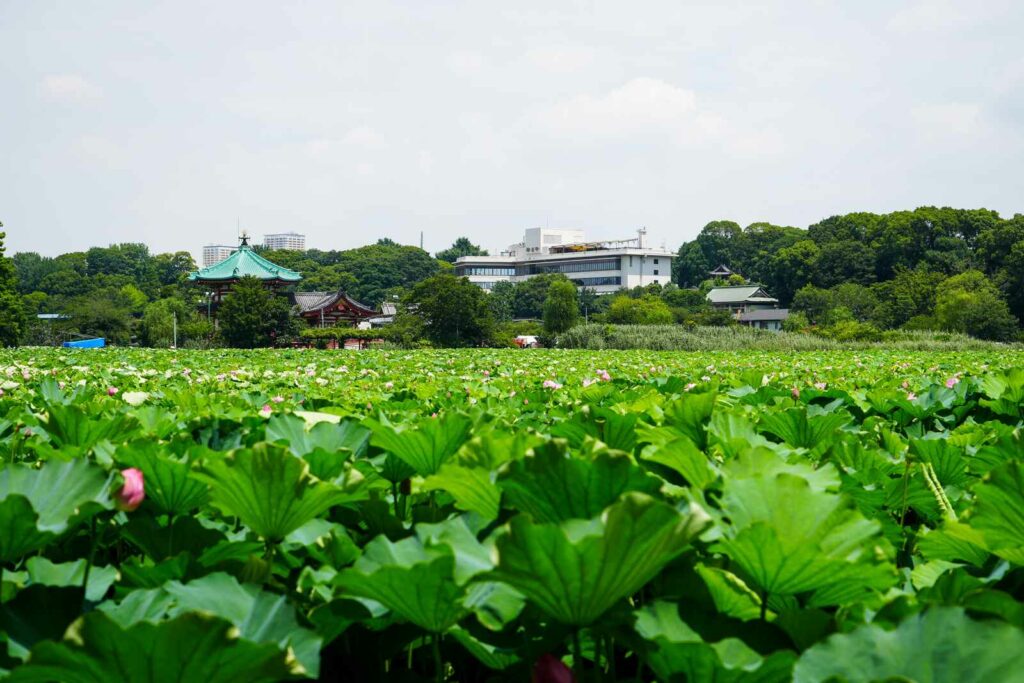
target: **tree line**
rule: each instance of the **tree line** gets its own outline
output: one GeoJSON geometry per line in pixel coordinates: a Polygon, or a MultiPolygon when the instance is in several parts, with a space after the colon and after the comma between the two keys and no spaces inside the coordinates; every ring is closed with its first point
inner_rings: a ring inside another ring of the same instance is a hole
{"type": "MultiPolygon", "coordinates": [[[[634,324],[734,325],[729,315],[711,309],[705,298],[711,270],[722,263],[738,274],[731,283],[757,282],[793,311],[786,328],[842,338],[869,338],[883,330],[900,328],[961,331],[983,339],[1018,340],[1024,312],[1024,214],[1005,219],[993,211],[927,207],[887,214],[853,213],[830,217],[804,229],[759,222],[744,227],[726,219],[708,223],[693,241],[682,244],[673,265],[673,282],[600,297],[557,274],[539,275],[520,283],[498,282],[486,293],[453,274],[453,262],[463,255],[487,255],[464,236],[433,256],[423,250],[386,239],[350,250],[258,250],[271,261],[302,273],[301,291],[342,291],[373,307],[387,301],[403,304],[393,335],[406,344],[462,345],[507,344],[515,334],[553,335],[580,321],[634,324]]],[[[279,302],[249,290],[226,310],[228,321],[237,314],[240,328],[215,331],[204,308],[204,292],[186,279],[197,267],[188,251],[152,255],[145,245],[128,243],[47,257],[28,251],[5,257],[0,235],[0,344],[53,343],[73,334],[101,335],[113,343],[170,346],[176,318],[179,345],[267,345],[297,333],[298,327],[279,302]],[[38,319],[40,313],[56,314],[56,318],[38,319]]]]}
{"type": "Polygon", "coordinates": [[[915,210],[878,214],[858,212],[827,218],[804,229],[758,222],[743,228],[733,221],[720,220],[708,223],[694,240],[683,244],[673,265],[675,280],[683,286],[698,286],[718,264],[724,264],[748,280],[762,284],[784,305],[796,311],[789,328],[811,327],[853,334],[899,328],[960,331],[982,338],[1009,341],[1019,336],[1019,321],[1024,318],[1024,213],[1004,220],[995,211],[924,207],[915,210]]]}

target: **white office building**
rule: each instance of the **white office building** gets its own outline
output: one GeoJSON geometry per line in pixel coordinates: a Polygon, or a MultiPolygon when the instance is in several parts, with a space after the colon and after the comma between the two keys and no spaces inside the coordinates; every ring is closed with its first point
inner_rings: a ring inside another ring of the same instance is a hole
{"type": "Polygon", "coordinates": [[[232,254],[238,246],[214,245],[210,244],[203,247],[202,259],[204,268],[213,265],[222,261],[232,254]]]}
{"type": "Polygon", "coordinates": [[[279,249],[305,251],[305,235],[294,232],[270,234],[264,235],[264,248],[277,250],[279,249]]]}
{"type": "Polygon", "coordinates": [[[587,287],[601,294],[653,283],[668,284],[671,279],[671,263],[676,254],[664,248],[652,248],[646,245],[646,230],[640,229],[636,238],[610,241],[586,242],[583,230],[573,229],[532,228],[525,231],[524,240],[510,246],[498,256],[464,256],[456,260],[455,269],[457,275],[464,276],[487,291],[500,281],[520,282],[541,273],[563,273],[579,287],[587,287]]]}

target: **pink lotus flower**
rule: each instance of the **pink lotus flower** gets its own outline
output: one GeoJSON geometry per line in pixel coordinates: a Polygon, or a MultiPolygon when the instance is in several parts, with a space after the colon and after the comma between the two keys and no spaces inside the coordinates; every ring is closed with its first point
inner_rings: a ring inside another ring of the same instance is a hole
{"type": "Polygon", "coordinates": [[[606,382],[611,381],[610,374],[605,370],[598,370],[598,376],[600,380],[606,382]]]}
{"type": "Polygon", "coordinates": [[[122,511],[129,512],[133,511],[139,507],[145,497],[144,478],[143,472],[136,468],[129,468],[122,471],[123,483],[121,489],[115,494],[115,504],[118,509],[122,511]]]}
{"type": "Polygon", "coordinates": [[[690,391],[697,386],[696,383],[689,383],[684,386],[684,391],[688,392],[690,391]]]}
{"type": "Polygon", "coordinates": [[[575,678],[572,670],[557,658],[550,654],[544,654],[538,658],[534,665],[530,683],[575,683],[575,678]]]}
{"type": "Polygon", "coordinates": [[[389,381],[384,384],[384,389],[389,390],[393,389],[394,384],[390,381],[389,381]]]}
{"type": "Polygon", "coordinates": [[[549,389],[556,390],[561,389],[562,385],[555,381],[550,379],[544,381],[542,386],[549,389]]]}
{"type": "Polygon", "coordinates": [[[588,387],[598,381],[597,379],[593,379],[587,378],[583,380],[582,384],[584,388],[588,387]]]}
{"type": "Polygon", "coordinates": [[[906,397],[908,401],[912,401],[917,399],[917,397],[915,393],[911,391],[907,393],[906,397]]]}
{"type": "Polygon", "coordinates": [[[529,404],[529,400],[525,398],[524,397],[523,403],[524,405],[528,405],[529,404]]]}
{"type": "Polygon", "coordinates": [[[260,413],[264,416],[268,416],[272,413],[272,409],[270,405],[266,404],[260,409],[260,413]]]}
{"type": "Polygon", "coordinates": [[[64,381],[58,381],[58,388],[62,390],[65,388],[66,384],[64,381]]]}
{"type": "Polygon", "coordinates": [[[945,383],[945,388],[951,389],[960,382],[960,379],[954,375],[947,379],[945,383]]]}
{"type": "Polygon", "coordinates": [[[488,370],[484,370],[483,372],[483,376],[486,377],[490,377],[490,373],[488,370]]]}
{"type": "Polygon", "coordinates": [[[275,403],[280,403],[284,401],[284,397],[277,395],[273,397],[272,396],[271,401],[275,403]]]}
{"type": "Polygon", "coordinates": [[[824,382],[817,382],[813,384],[815,388],[821,391],[824,391],[828,385],[824,382]]]}
{"type": "Polygon", "coordinates": [[[107,392],[108,396],[113,396],[117,394],[119,390],[115,387],[112,386],[108,388],[107,392]]]}

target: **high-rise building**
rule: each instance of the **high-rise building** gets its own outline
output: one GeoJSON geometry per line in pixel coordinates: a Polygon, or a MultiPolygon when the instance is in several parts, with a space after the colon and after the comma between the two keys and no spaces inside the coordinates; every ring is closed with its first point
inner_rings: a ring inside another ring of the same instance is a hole
{"type": "Polygon", "coordinates": [[[280,249],[305,251],[305,235],[294,232],[270,234],[264,235],[264,246],[268,249],[280,249]]]}
{"type": "Polygon", "coordinates": [[[456,275],[467,276],[470,281],[487,290],[500,281],[519,282],[541,273],[563,273],[578,286],[593,289],[597,294],[612,293],[621,289],[658,283],[664,285],[671,281],[671,263],[676,254],[663,248],[651,248],[646,243],[646,230],[640,230],[636,238],[609,241],[587,242],[581,230],[534,228],[526,230],[523,241],[510,246],[498,256],[462,256],[454,262],[456,275]]]}
{"type": "Polygon", "coordinates": [[[207,267],[213,265],[222,261],[232,254],[238,248],[233,246],[219,245],[211,245],[203,246],[203,252],[202,256],[203,262],[203,267],[207,267]]]}

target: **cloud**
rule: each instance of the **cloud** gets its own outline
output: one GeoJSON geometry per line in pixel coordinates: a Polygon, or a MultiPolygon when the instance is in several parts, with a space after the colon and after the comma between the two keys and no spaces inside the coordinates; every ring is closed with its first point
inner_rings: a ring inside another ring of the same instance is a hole
{"type": "Polygon", "coordinates": [[[757,156],[778,153],[783,147],[783,140],[777,132],[737,126],[725,115],[710,108],[701,106],[695,92],[654,78],[641,76],[601,95],[579,95],[534,112],[529,118],[533,125],[557,137],[581,143],[616,142],[664,144],[687,148],[716,148],[740,157],[757,156]]]}
{"type": "Polygon", "coordinates": [[[85,101],[99,99],[103,93],[98,87],[81,76],[75,74],[47,75],[41,83],[41,89],[46,96],[54,100],[63,101],[85,101]]]}
{"type": "Polygon", "coordinates": [[[934,31],[938,32],[961,28],[968,22],[968,16],[955,6],[948,0],[922,0],[906,7],[894,13],[890,18],[887,25],[890,30],[901,33],[929,32],[934,31]]]}
{"type": "Polygon", "coordinates": [[[965,138],[974,136],[981,132],[982,126],[982,110],[980,105],[972,103],[942,103],[916,106],[912,111],[912,117],[917,130],[925,137],[936,139],[965,138]]]}
{"type": "Polygon", "coordinates": [[[464,51],[459,51],[451,53],[447,56],[446,61],[448,68],[457,75],[465,77],[480,75],[487,67],[487,63],[483,56],[476,52],[464,51]]]}
{"type": "Polygon", "coordinates": [[[693,92],[653,78],[642,77],[634,79],[602,95],[579,95],[541,110],[535,116],[536,121],[551,131],[577,137],[582,136],[597,138],[617,136],[654,129],[679,129],[692,122],[697,112],[696,97],[693,92]]]}
{"type": "Polygon", "coordinates": [[[76,139],[73,144],[73,148],[82,160],[91,165],[114,170],[127,169],[130,164],[130,155],[124,146],[106,137],[95,135],[85,135],[76,139]]]}
{"type": "Polygon", "coordinates": [[[568,74],[582,71],[595,61],[596,53],[592,48],[581,46],[559,45],[534,47],[530,49],[524,54],[524,60],[529,64],[548,73],[568,74]]]}

